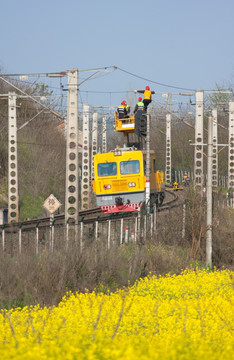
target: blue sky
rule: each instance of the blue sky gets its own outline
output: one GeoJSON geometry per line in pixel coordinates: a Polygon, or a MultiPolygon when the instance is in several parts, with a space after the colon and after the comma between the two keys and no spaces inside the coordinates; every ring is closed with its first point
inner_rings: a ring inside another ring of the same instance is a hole
{"type": "MultiPolygon", "coordinates": [[[[118,105],[128,92],[148,85],[157,92],[182,92],[179,88],[194,89],[214,89],[216,84],[226,87],[234,83],[234,0],[201,0],[193,1],[185,0],[149,1],[129,0],[108,1],[104,0],[69,0],[65,1],[45,0],[2,1],[0,13],[0,66],[3,73],[44,73],[64,71],[70,68],[87,69],[115,66],[121,69],[111,73],[100,73],[95,79],[85,82],[80,88],[81,101],[87,101],[92,105],[108,106],[118,105]],[[163,86],[156,83],[170,85],[173,87],[163,86]]],[[[91,73],[80,73],[80,80],[91,73]]],[[[50,80],[49,86],[59,86],[50,80]]],[[[66,88],[66,79],[63,84],[66,88]]]]}

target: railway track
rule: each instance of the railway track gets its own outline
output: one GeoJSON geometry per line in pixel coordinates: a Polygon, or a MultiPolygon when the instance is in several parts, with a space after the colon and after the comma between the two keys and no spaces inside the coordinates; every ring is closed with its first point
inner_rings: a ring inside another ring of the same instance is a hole
{"type": "MultiPolygon", "coordinates": [[[[38,227],[42,228],[51,226],[51,220],[53,224],[57,226],[64,225],[65,217],[64,213],[59,215],[55,215],[53,219],[46,217],[27,220],[23,222],[4,224],[1,228],[8,232],[18,232],[19,229],[26,230],[31,230],[38,227]]],[[[102,222],[106,221],[110,219],[117,220],[123,218],[130,218],[136,216],[137,212],[132,212],[108,214],[103,214],[99,207],[96,207],[85,210],[79,211],[79,222],[83,222],[84,224],[88,224],[93,223],[96,221],[102,222]]],[[[178,201],[179,197],[177,192],[173,191],[167,190],[167,194],[169,194],[169,199],[162,205],[158,209],[159,212],[167,210],[176,206],[178,206],[178,201]]],[[[69,224],[74,224],[74,219],[71,218],[67,220],[69,224]]]]}
{"type": "Polygon", "coordinates": [[[164,203],[160,208],[159,206],[159,211],[169,210],[169,209],[174,207],[179,206],[179,199],[180,199],[179,195],[179,191],[169,190],[166,189],[166,193],[170,195],[170,199],[164,203]]]}
{"type": "MultiPolygon", "coordinates": [[[[129,213],[107,214],[103,214],[99,208],[95,207],[90,209],[79,211],[79,222],[83,222],[84,224],[93,223],[98,220],[100,222],[106,221],[111,218],[116,219],[120,219],[123,217],[125,218],[133,216],[133,213],[129,213]]],[[[3,229],[7,232],[18,232],[20,227],[23,230],[29,230],[34,229],[38,227],[42,228],[45,227],[49,227],[51,224],[51,217],[43,217],[45,218],[40,218],[27,220],[23,222],[19,222],[7,224],[2,225],[1,229],[3,229]]],[[[55,215],[52,221],[55,226],[64,225],[65,219],[64,213],[59,215],[55,215]]],[[[69,224],[74,224],[74,219],[71,218],[67,220],[69,224]]]]}

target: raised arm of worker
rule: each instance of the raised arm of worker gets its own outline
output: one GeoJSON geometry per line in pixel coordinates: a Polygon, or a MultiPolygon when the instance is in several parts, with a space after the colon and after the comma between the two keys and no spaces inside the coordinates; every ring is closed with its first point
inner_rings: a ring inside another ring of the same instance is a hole
{"type": "MultiPolygon", "coordinates": [[[[146,91],[144,90],[137,90],[134,92],[140,93],[144,93],[146,91]]],[[[155,94],[155,91],[151,91],[151,94],[155,94]]]]}

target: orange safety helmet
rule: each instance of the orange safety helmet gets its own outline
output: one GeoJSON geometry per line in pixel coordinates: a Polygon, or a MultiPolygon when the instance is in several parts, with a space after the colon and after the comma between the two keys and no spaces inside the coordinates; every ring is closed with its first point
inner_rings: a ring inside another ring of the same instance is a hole
{"type": "Polygon", "coordinates": [[[126,101],[124,99],[121,104],[126,105],[126,101]]]}
{"type": "Polygon", "coordinates": [[[142,101],[142,97],[139,97],[138,100],[141,101],[142,101]]]}
{"type": "Polygon", "coordinates": [[[151,87],[147,86],[146,85],[145,90],[150,90],[150,88],[151,87]]]}

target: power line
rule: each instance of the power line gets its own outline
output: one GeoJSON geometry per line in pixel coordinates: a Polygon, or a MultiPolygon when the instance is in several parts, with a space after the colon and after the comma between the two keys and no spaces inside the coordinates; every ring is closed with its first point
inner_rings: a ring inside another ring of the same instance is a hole
{"type": "Polygon", "coordinates": [[[158,82],[151,80],[135,74],[125,70],[118,67],[115,67],[119,70],[130,75],[135,77],[146,81],[149,82],[162,86],[176,89],[186,90],[191,91],[195,91],[195,89],[179,87],[174,86],[158,82]]]}
{"type": "MultiPolygon", "coordinates": [[[[139,75],[135,74],[116,66],[107,66],[109,67],[104,67],[85,70],[79,70],[79,72],[83,72],[83,71],[87,72],[92,71],[106,70],[111,68],[120,70],[121,71],[125,73],[140,79],[162,86],[177,89],[192,91],[195,91],[195,89],[179,87],[162,83],[152,80],[146,78],[139,75]]],[[[55,73],[51,72],[52,73],[47,73],[27,74],[0,74],[2,76],[7,76],[5,77],[14,76],[21,76],[28,75],[26,76],[53,77],[62,77],[66,75],[66,72],[55,73]]],[[[83,91],[81,92],[92,93],[109,94],[132,93],[132,91],[83,91]]],[[[102,75],[98,75],[101,76],[105,76],[106,74],[102,75]]],[[[64,91],[67,89],[63,89],[64,91]]]]}
{"type": "Polygon", "coordinates": [[[81,90],[78,92],[87,93],[101,93],[112,94],[117,93],[115,94],[120,93],[132,93],[135,91],[123,91],[125,90],[121,91],[90,91],[82,90],[81,92],[81,90]]]}

